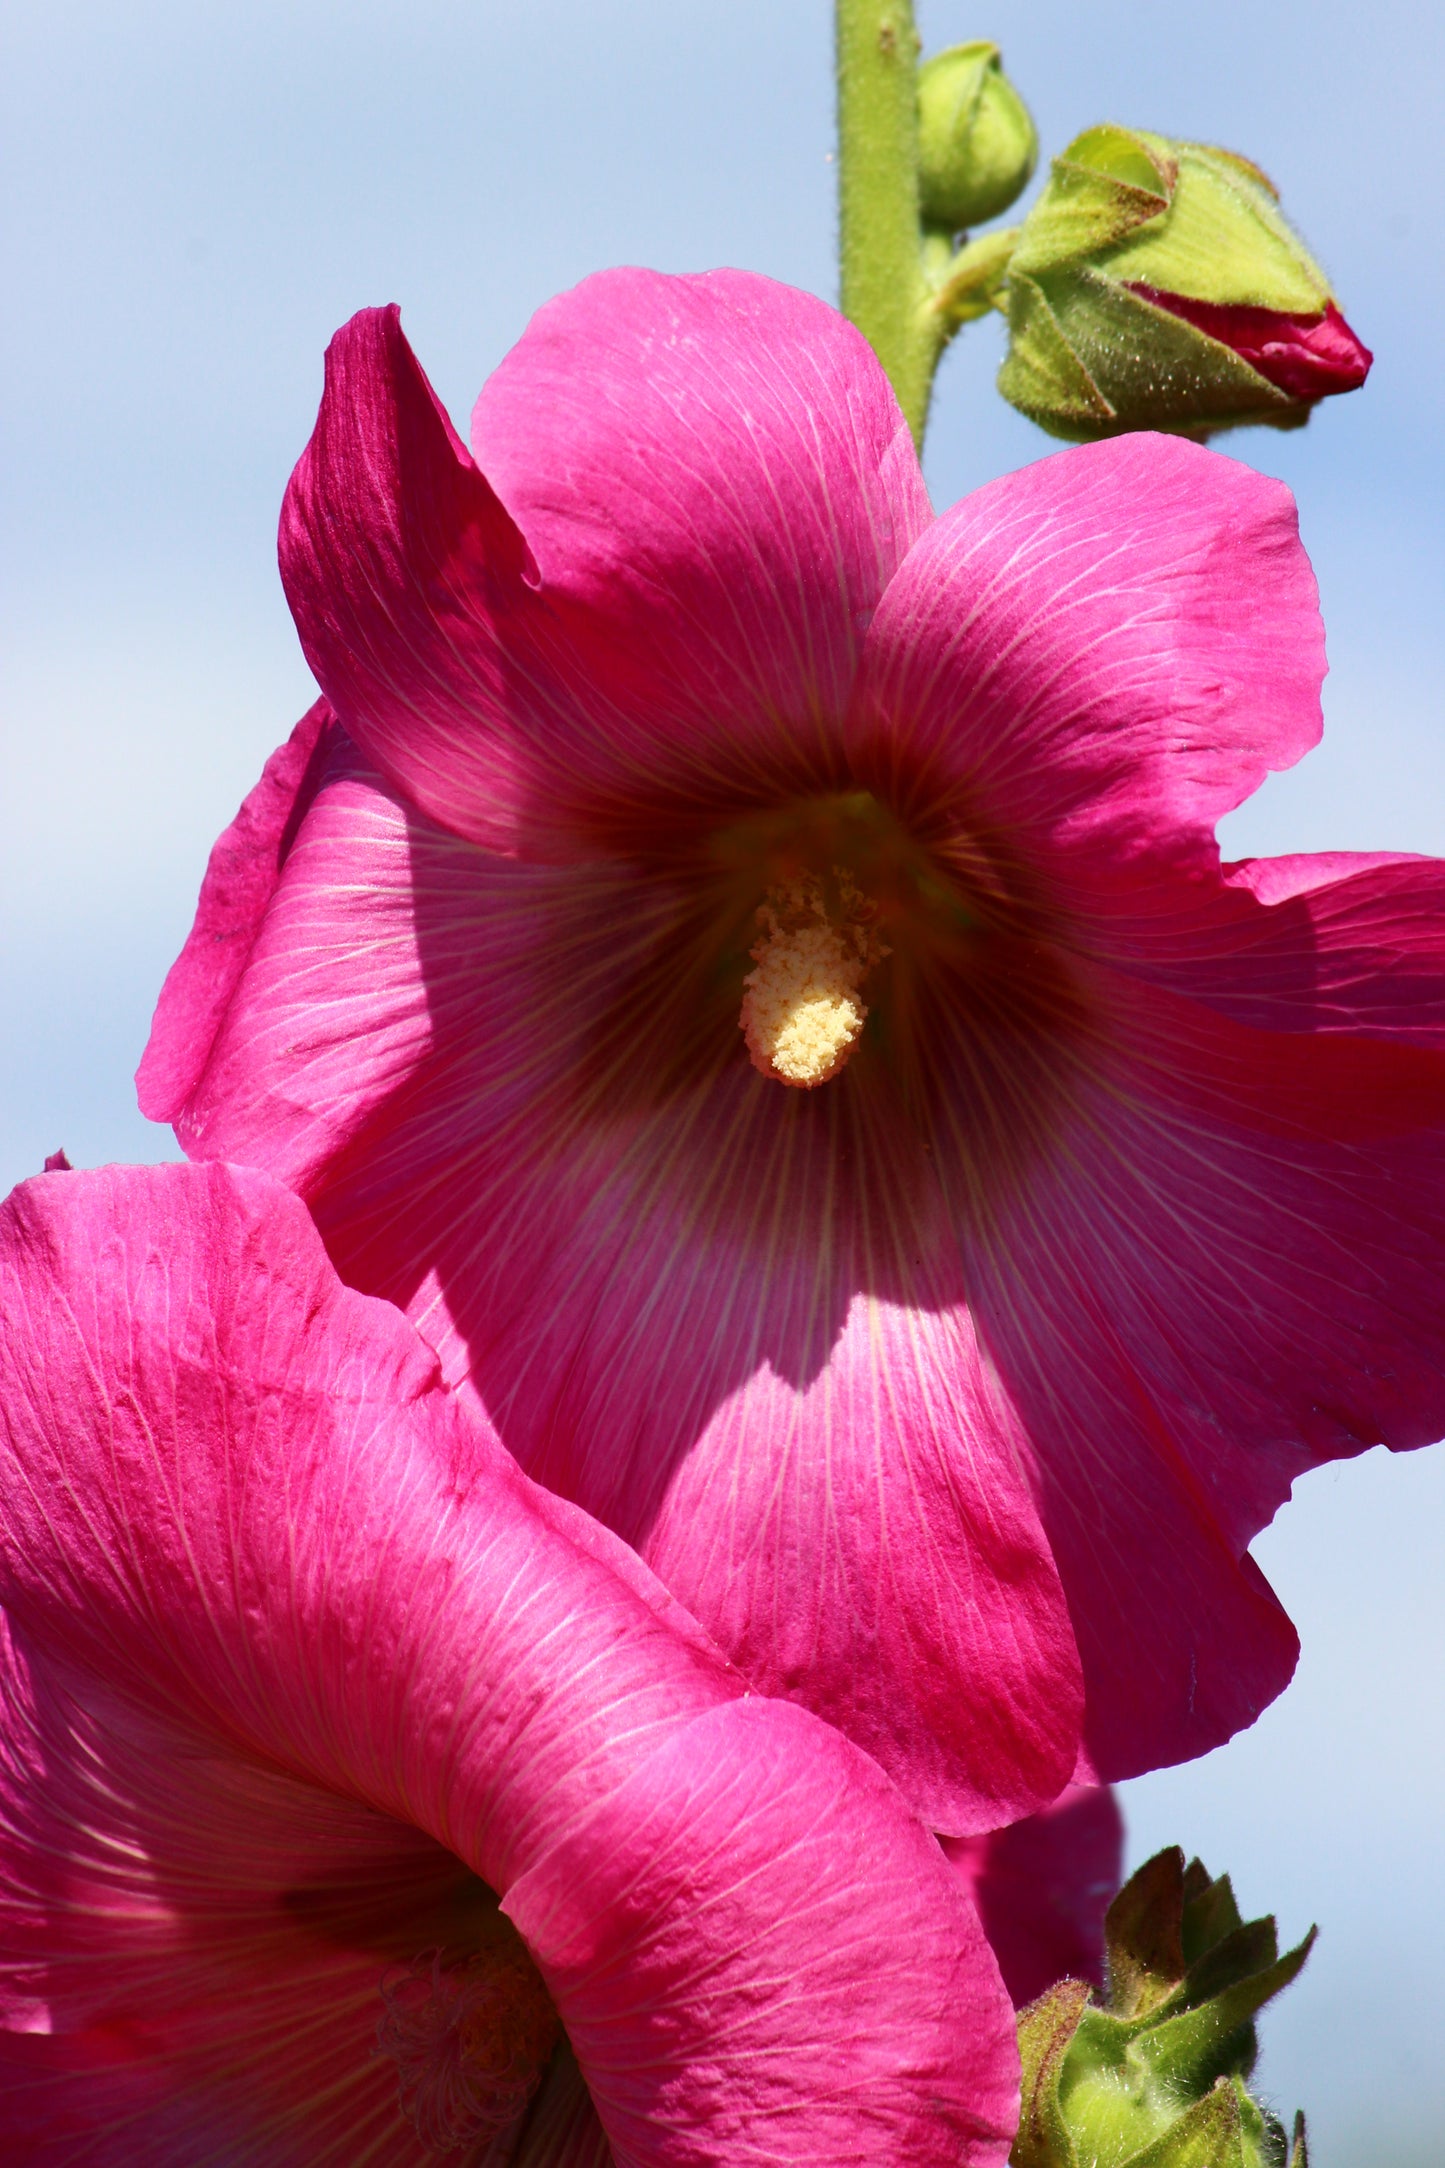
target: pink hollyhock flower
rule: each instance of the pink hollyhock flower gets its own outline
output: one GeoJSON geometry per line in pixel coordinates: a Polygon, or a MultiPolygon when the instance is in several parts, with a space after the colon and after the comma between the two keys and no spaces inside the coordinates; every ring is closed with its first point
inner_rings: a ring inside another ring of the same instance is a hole
{"type": "Polygon", "coordinates": [[[1081,1978],[1103,1988],[1105,1959],[1104,1918],[1122,1879],[1124,1826],[1115,1796],[1108,1787],[1071,1785],[1053,1805],[1008,1827],[981,1836],[944,1840],[944,1850],[976,1904],[1014,2005],[1023,2007],[1063,1977],[1081,1978]]]}
{"type": "Polygon", "coordinates": [[[804,1710],[744,1695],[741,1680],[620,1541],[527,1481],[473,1409],[440,1386],[434,1354],[394,1309],[341,1288],[302,1206],[265,1176],[217,1166],[41,1176],[0,1209],[0,1601],[0,2118],[6,2162],[404,2168],[458,2152],[477,2168],[698,2168],[717,2161],[1003,2163],[1018,2106],[1013,2018],[975,1914],[937,1848],[875,1764],[804,1710]]]}
{"type": "Polygon", "coordinates": [[[1245,1548],[1305,1467],[1378,1441],[1414,1446],[1444,1429],[1440,868],[1413,860],[1333,859],[1220,869],[1215,820],[1317,739],[1323,650],[1315,587],[1283,486],[1189,443],[1140,435],[1064,452],[982,489],[935,521],[902,418],[866,342],[823,303],[742,273],[601,275],[545,309],[482,393],[465,450],[388,312],[361,314],[333,341],[319,420],[282,514],[282,573],[323,693],[214,852],[193,934],[165,987],[139,1083],[191,1154],[261,1162],[306,1197],[345,1279],[404,1305],[528,1471],[626,1536],[760,1687],[807,1702],[879,1756],[937,1829],[988,1829],[1057,1797],[1079,1757],[1108,1777],[1200,1753],[1252,1719],[1290,1676],[1296,1637],[1245,1548]]]}

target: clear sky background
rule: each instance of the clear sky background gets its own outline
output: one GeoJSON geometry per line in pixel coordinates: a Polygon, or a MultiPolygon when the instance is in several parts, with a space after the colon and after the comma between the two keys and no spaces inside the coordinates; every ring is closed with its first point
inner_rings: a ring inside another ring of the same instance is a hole
{"type": "MultiPolygon", "coordinates": [[[[359,305],[391,300],[457,421],[543,299],[605,263],[748,267],[833,295],[831,22],[825,0],[248,0],[50,0],[10,12],[3,66],[4,345],[3,782],[0,798],[0,1188],[30,1173],[61,1142],[78,1164],[172,1156],[171,1140],[135,1112],[131,1078],[160,979],[185,934],[209,844],[312,692],[274,572],[274,527],[283,485],[314,419],[326,338],[359,305]]],[[[1366,16],[1326,0],[1217,0],[1208,9],[924,0],[926,42],[995,36],[1051,150],[1102,118],[1223,142],[1262,162],[1337,283],[1348,316],[1378,358],[1368,386],[1289,438],[1251,430],[1222,447],[1291,482],[1322,587],[1331,651],[1326,745],[1224,825],[1234,854],[1332,847],[1444,850],[1445,444],[1441,224],[1445,91],[1439,9],[1421,0],[1377,0],[1366,16]]],[[[1445,1451],[1389,1462],[1380,1453],[1309,1478],[1256,1551],[1301,1629],[1305,1653],[1294,1688],[1250,1733],[1201,1763],[1127,1787],[1133,1856],[1175,1839],[1232,1873],[1247,1910],[1276,1909],[1291,1939],[1317,1917],[1323,1938],[1304,1978],[1267,2021],[1263,2083],[1283,2109],[1310,2108],[1321,2168],[1434,2168],[1445,2151],[1445,2065],[1439,1987],[1445,1880],[1439,1831],[1445,1778],[1445,1451]]],[[[927,469],[938,505],[1050,448],[992,392],[1002,327],[965,332],[940,377],[927,469]]]]}

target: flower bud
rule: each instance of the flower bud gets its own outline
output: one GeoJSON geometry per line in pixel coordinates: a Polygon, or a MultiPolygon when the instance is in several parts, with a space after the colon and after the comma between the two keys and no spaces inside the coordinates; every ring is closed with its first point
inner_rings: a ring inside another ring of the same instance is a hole
{"type": "Polygon", "coordinates": [[[1009,352],[997,381],[1004,396],[1053,434],[1081,440],[1149,427],[1197,436],[1244,423],[1298,426],[1322,396],[1359,387],[1373,358],[1345,323],[1323,272],[1285,221],[1268,178],[1235,153],[1106,125],[1081,134],[1055,162],[1048,185],[1023,224],[1008,273],[1009,352]]]}
{"type": "Polygon", "coordinates": [[[1037,161],[1038,139],[1030,113],[1002,70],[999,47],[987,41],[977,41],[942,50],[922,65],[918,78],[920,189],[922,215],[926,224],[956,233],[998,215],[1015,201],[1031,178],[1037,161]]]}
{"type": "Polygon", "coordinates": [[[1019,2015],[1024,2097],[1012,2168],[1079,2168],[1101,2161],[1129,2168],[1308,2168],[1303,2116],[1297,2116],[1292,2140],[1246,2089],[1257,2051],[1253,2019],[1258,2010],[1298,1974],[1312,1946],[1314,1931],[1295,1949],[1280,1957],[1273,1918],[1242,1922],[1227,1876],[1216,1881],[1175,1847],[1147,1862],[1116,1896],[1106,1918],[1108,1992],[1101,2002],[1082,1980],[1061,1980],[1019,2015]]]}

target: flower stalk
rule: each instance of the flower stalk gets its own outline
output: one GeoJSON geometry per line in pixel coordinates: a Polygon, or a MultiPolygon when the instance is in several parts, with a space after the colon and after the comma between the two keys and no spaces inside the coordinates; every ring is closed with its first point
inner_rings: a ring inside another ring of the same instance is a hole
{"type": "Polygon", "coordinates": [[[919,41],[910,0],[837,0],[835,16],[838,101],[839,237],[842,312],[867,336],[891,381],[917,445],[922,444],[934,371],[945,339],[942,323],[929,309],[931,294],[921,248],[917,74],[919,41]]]}
{"type": "Polygon", "coordinates": [[[929,107],[932,164],[921,163],[919,41],[910,0],[836,0],[840,281],[842,310],[869,340],[887,373],[918,448],[922,447],[935,372],[947,344],[962,325],[1001,305],[1007,265],[1019,229],[1011,228],[960,243],[959,222],[992,214],[1021,190],[1033,168],[1036,139],[1023,104],[997,71],[997,48],[982,43],[935,56],[925,74],[963,60],[995,89],[952,117],[953,139],[939,99],[929,107]],[[969,165],[969,133],[981,121],[989,139],[979,175],[969,165]],[[1015,155],[997,143],[999,99],[1019,138],[1015,155]]]}
{"type": "Polygon", "coordinates": [[[945,274],[931,298],[930,307],[942,324],[944,344],[958,328],[987,314],[991,309],[1004,307],[1009,266],[1022,227],[1011,226],[984,234],[966,243],[951,258],[945,274]]]}

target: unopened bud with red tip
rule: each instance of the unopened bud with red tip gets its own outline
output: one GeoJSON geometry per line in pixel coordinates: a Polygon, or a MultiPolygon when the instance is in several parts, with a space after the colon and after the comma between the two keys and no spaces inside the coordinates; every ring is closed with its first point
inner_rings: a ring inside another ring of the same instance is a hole
{"type": "Polygon", "coordinates": [[[1273,186],[1255,165],[1231,152],[1106,125],[1085,132],[1055,161],[1048,185],[1024,223],[1008,267],[1009,352],[998,381],[1004,396],[1054,434],[1081,440],[1149,427],[1198,436],[1246,423],[1298,426],[1322,397],[1363,384],[1372,358],[1345,321],[1323,272],[1281,214],[1273,186]]]}
{"type": "Polygon", "coordinates": [[[999,47],[988,41],[976,41],[943,50],[922,64],[918,79],[920,208],[925,224],[954,234],[997,216],[1015,201],[1032,177],[1038,154],[1038,136],[1028,109],[1003,70],[999,47]]]}

